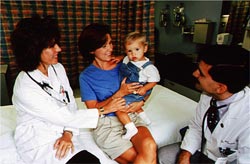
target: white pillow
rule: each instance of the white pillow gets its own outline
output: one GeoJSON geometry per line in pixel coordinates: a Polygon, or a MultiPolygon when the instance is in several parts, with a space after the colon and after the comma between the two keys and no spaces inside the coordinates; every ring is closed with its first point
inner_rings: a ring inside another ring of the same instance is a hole
{"type": "Polygon", "coordinates": [[[178,142],[181,140],[181,135],[180,137],[179,131],[182,127],[186,126],[195,113],[195,109],[198,103],[194,101],[167,88],[159,85],[156,85],[153,90],[149,98],[146,102],[143,108],[152,122],[149,126],[149,130],[150,130],[159,148],[166,145],[178,142]]]}

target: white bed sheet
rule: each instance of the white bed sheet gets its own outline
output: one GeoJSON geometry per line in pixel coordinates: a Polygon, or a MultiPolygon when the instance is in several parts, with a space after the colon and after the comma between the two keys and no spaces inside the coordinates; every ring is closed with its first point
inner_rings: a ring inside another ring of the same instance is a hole
{"type": "MultiPolygon", "coordinates": [[[[159,148],[166,145],[178,142],[182,139],[179,133],[179,129],[187,125],[189,121],[194,115],[197,102],[194,101],[171,90],[159,85],[156,85],[153,90],[149,98],[146,102],[143,108],[151,120],[152,122],[149,128],[159,148]]],[[[15,143],[14,145],[13,135],[16,124],[16,112],[13,106],[12,105],[8,106],[1,106],[0,113],[0,164],[11,163],[22,163],[19,157],[16,152],[15,143]]],[[[86,106],[82,103],[80,98],[75,98],[79,108],[86,108],[86,106]]]]}
{"type": "Polygon", "coordinates": [[[149,117],[151,119],[152,123],[149,128],[159,148],[163,146],[167,145],[181,141],[181,137],[179,131],[183,127],[187,125],[192,117],[193,117],[195,113],[195,109],[198,103],[165,87],[158,85],[153,89],[152,93],[144,106],[145,111],[149,117]]]}
{"type": "Polygon", "coordinates": [[[13,137],[14,133],[14,130],[16,126],[16,112],[13,106],[11,105],[7,105],[9,106],[0,106],[0,155],[0,163],[3,164],[21,164],[23,163],[16,151],[16,149],[13,137]]]}

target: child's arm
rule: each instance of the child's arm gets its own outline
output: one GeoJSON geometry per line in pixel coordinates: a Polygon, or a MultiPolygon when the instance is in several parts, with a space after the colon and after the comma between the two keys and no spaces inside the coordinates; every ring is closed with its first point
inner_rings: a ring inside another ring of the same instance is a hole
{"type": "Polygon", "coordinates": [[[153,88],[157,83],[158,82],[149,82],[142,87],[137,90],[137,94],[141,95],[145,95],[147,91],[153,88]]]}

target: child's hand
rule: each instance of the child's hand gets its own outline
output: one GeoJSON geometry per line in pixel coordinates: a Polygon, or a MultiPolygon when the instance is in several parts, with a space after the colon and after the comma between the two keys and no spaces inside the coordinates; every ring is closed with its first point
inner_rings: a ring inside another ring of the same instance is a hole
{"type": "Polygon", "coordinates": [[[116,64],[120,62],[122,59],[123,61],[124,56],[122,55],[118,56],[113,56],[112,58],[112,62],[116,64]]]}
{"type": "Polygon", "coordinates": [[[142,96],[146,94],[147,90],[143,87],[142,87],[137,90],[137,94],[141,95],[142,96]]]}

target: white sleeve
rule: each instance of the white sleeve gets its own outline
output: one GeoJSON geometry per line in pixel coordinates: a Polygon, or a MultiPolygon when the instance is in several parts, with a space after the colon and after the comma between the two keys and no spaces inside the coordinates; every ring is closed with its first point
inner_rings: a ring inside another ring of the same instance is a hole
{"type": "Polygon", "coordinates": [[[200,100],[196,109],[196,114],[192,120],[190,121],[189,128],[186,132],[186,133],[181,145],[181,149],[187,150],[188,151],[193,154],[194,153],[199,149],[200,149],[201,145],[202,129],[202,125],[203,117],[206,111],[206,110],[203,109],[206,108],[203,103],[202,103],[204,99],[204,95],[201,95],[201,96],[200,100]]]}
{"type": "Polygon", "coordinates": [[[160,77],[158,69],[153,65],[151,65],[147,66],[145,69],[144,68],[142,73],[146,76],[147,76],[147,82],[158,82],[160,81],[160,77]]]}
{"type": "Polygon", "coordinates": [[[70,111],[68,105],[59,105],[58,102],[45,92],[35,83],[26,75],[17,78],[16,81],[13,94],[13,103],[16,109],[27,113],[42,120],[47,121],[53,124],[61,126],[66,126],[72,128],[95,128],[99,117],[98,111],[97,109],[85,110],[80,110],[70,111]]]}
{"type": "Polygon", "coordinates": [[[238,160],[237,158],[237,163],[248,163],[250,158],[250,134],[249,136],[250,132],[250,128],[248,128],[240,135],[239,140],[238,152],[237,156],[238,160]]]}

